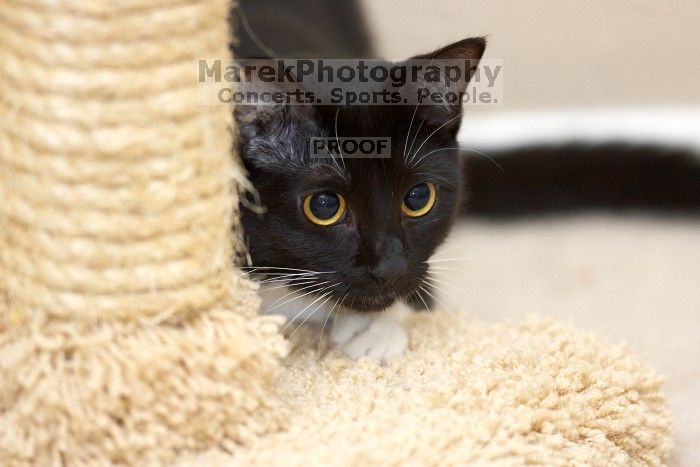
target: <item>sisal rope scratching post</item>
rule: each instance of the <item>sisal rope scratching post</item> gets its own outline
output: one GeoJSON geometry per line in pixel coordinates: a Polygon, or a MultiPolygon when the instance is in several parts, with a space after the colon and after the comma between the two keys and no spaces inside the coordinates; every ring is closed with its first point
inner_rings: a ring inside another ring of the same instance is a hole
{"type": "Polygon", "coordinates": [[[653,465],[665,463],[671,451],[671,418],[665,406],[660,379],[629,350],[546,320],[484,325],[457,313],[421,314],[410,319],[411,346],[405,354],[384,367],[370,361],[350,362],[333,350],[319,358],[316,335],[305,329],[292,340],[293,354],[279,364],[285,349],[275,320],[259,317],[253,288],[229,265],[241,247],[236,220],[236,183],[243,175],[230,155],[232,116],[229,107],[201,107],[197,99],[195,58],[227,57],[229,2],[222,0],[5,0],[0,13],[0,465],[150,465],[192,461],[194,465],[360,465],[524,465],[653,465]]]}
{"type": "Polygon", "coordinates": [[[269,383],[274,379],[284,346],[275,321],[258,317],[254,289],[230,265],[242,242],[230,234],[237,204],[235,186],[242,173],[232,158],[232,109],[224,106],[206,108],[197,104],[196,58],[229,56],[228,0],[123,0],[112,2],[96,0],[9,0],[0,11],[0,335],[0,464],[167,463],[181,453],[213,446],[229,447],[257,436],[267,428],[250,416],[265,407],[269,383]]]}

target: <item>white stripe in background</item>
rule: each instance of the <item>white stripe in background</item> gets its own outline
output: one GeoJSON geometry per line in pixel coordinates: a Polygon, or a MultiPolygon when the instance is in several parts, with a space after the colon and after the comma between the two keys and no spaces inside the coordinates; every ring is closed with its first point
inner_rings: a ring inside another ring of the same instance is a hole
{"type": "Polygon", "coordinates": [[[493,115],[486,115],[480,112],[470,116],[468,106],[458,138],[463,147],[491,149],[536,144],[554,144],[575,141],[585,142],[618,141],[636,143],[658,143],[675,146],[688,146],[700,148],[700,107],[648,107],[577,110],[525,111],[519,112],[509,111],[493,115]]]}

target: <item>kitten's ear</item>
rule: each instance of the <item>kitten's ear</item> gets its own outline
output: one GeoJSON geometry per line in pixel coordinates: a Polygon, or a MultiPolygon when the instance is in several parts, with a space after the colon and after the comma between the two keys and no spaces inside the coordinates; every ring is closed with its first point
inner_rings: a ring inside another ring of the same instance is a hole
{"type": "Polygon", "coordinates": [[[265,93],[287,93],[290,98],[289,102],[277,104],[256,102],[252,100],[237,104],[234,109],[234,115],[238,132],[239,144],[246,148],[242,155],[246,163],[256,166],[261,166],[271,162],[275,162],[285,155],[284,147],[289,145],[295,130],[305,121],[315,118],[313,106],[292,102],[294,95],[292,91],[298,89],[300,85],[286,82],[280,82],[274,79],[261,81],[259,75],[252,72],[254,66],[258,68],[267,66],[276,73],[277,64],[274,60],[257,59],[245,61],[249,68],[243,68],[246,73],[245,78],[236,89],[243,95],[261,96],[265,93]]]}
{"type": "Polygon", "coordinates": [[[474,65],[478,64],[485,50],[487,40],[483,37],[476,37],[474,38],[467,38],[443,47],[435,51],[428,53],[411,57],[414,59],[421,59],[448,60],[452,59],[461,60],[474,60],[474,65]]]}
{"type": "Polygon", "coordinates": [[[241,155],[247,168],[264,168],[284,166],[292,162],[297,162],[299,157],[303,157],[303,151],[294,145],[304,138],[300,136],[308,133],[308,129],[316,117],[314,108],[309,105],[236,105],[234,112],[238,134],[238,143],[242,148],[241,155]]]}
{"type": "Polygon", "coordinates": [[[443,124],[453,117],[454,123],[446,124],[456,133],[459,127],[459,116],[462,111],[462,99],[453,100],[449,97],[464,95],[469,82],[486,48],[486,40],[482,37],[464,39],[429,53],[412,57],[409,61],[423,66],[425,70],[417,75],[417,83],[412,83],[413,91],[424,96],[429,93],[436,98],[423,99],[419,110],[427,120],[432,120],[438,124],[443,124]],[[449,67],[460,67],[461,72],[458,80],[446,79],[449,67]],[[436,73],[440,73],[440,79],[436,79],[436,73]]]}

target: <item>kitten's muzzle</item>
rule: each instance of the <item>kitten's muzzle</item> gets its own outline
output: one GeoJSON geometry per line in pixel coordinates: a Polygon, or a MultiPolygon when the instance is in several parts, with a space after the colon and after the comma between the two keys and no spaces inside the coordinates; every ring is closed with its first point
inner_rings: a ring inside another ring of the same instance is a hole
{"type": "Polygon", "coordinates": [[[408,266],[404,244],[397,236],[386,234],[379,234],[376,238],[373,245],[374,253],[377,263],[368,268],[368,273],[378,284],[383,289],[388,289],[394,286],[398,281],[406,276],[408,272],[408,266]]]}
{"type": "Polygon", "coordinates": [[[360,294],[362,295],[351,296],[347,297],[346,303],[346,307],[359,312],[376,312],[381,311],[389,307],[395,302],[396,298],[395,296],[388,294],[374,295],[360,294]]]}
{"type": "Polygon", "coordinates": [[[370,269],[369,273],[371,276],[385,287],[391,287],[394,285],[408,273],[408,266],[406,260],[401,257],[392,257],[382,259],[376,266],[370,269]]]}

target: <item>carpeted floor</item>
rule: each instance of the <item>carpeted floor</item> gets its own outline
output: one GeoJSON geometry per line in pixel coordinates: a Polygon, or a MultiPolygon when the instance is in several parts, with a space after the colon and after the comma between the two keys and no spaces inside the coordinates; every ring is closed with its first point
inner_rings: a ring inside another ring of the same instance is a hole
{"type": "MultiPolygon", "coordinates": [[[[469,258],[444,267],[456,267],[464,272],[448,271],[444,304],[459,304],[480,319],[518,318],[533,312],[551,315],[614,340],[625,340],[668,377],[667,394],[677,420],[676,451],[672,466],[700,466],[700,330],[700,223],[600,216],[574,218],[515,224],[493,224],[471,221],[458,228],[443,256],[469,258]]],[[[496,107],[473,107],[468,110],[478,123],[487,111],[497,116],[516,108],[525,110],[681,104],[687,108],[700,102],[695,78],[698,62],[685,59],[693,54],[688,45],[698,42],[690,39],[700,31],[693,23],[698,7],[694,1],[679,2],[672,8],[649,3],[642,7],[629,1],[602,6],[591,2],[574,13],[567,5],[551,0],[528,2],[444,0],[436,4],[414,0],[388,0],[380,2],[364,0],[364,6],[373,29],[380,56],[401,57],[472,34],[489,34],[487,57],[505,60],[505,103],[496,107]],[[681,81],[671,86],[658,86],[658,74],[648,72],[648,61],[641,56],[663,57],[654,69],[678,68],[681,81]],[[639,43],[646,44],[639,56],[639,43]],[[659,40],[644,41],[651,35],[659,40]]],[[[698,134],[698,119],[669,122],[665,115],[640,125],[640,118],[619,136],[647,135],[661,125],[673,142],[698,134]]],[[[481,134],[490,127],[471,128],[469,146],[477,136],[486,142],[502,144],[507,133],[502,124],[491,126],[491,140],[481,134]]],[[[535,136],[541,139],[553,126],[537,120],[543,131],[535,136]]],[[[606,136],[610,125],[597,120],[598,132],[606,136]]],[[[519,118],[514,128],[522,133],[525,119],[519,118]]],[[[580,119],[566,130],[582,131],[580,119]]]]}
{"type": "Polygon", "coordinates": [[[697,399],[700,389],[700,232],[700,222],[600,215],[589,215],[527,222],[497,223],[469,220],[457,227],[448,243],[437,256],[447,260],[441,262],[443,287],[441,300],[446,307],[465,307],[476,317],[483,320],[517,319],[531,313],[552,316],[614,341],[624,340],[668,378],[666,389],[670,406],[676,418],[676,451],[671,465],[686,466],[700,465],[700,404],[697,399]]]}

